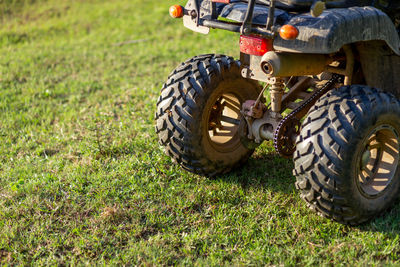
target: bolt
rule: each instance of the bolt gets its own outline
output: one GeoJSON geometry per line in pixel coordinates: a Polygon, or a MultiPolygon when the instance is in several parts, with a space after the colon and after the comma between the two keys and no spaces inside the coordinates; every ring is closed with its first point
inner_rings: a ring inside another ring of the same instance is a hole
{"type": "Polygon", "coordinates": [[[247,78],[250,76],[251,72],[252,71],[248,68],[247,67],[243,68],[241,72],[242,76],[242,77],[247,78]]]}
{"type": "Polygon", "coordinates": [[[191,10],[190,15],[192,18],[196,18],[197,16],[197,12],[195,10],[191,10]]]}

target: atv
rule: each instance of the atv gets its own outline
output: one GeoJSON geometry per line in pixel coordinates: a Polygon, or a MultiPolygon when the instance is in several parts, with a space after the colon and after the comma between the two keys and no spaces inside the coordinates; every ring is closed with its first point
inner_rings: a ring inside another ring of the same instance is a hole
{"type": "Polygon", "coordinates": [[[189,0],[185,7],[175,5],[170,8],[170,16],[183,19],[184,26],[196,32],[206,34],[213,28],[239,33],[240,61],[228,56],[211,54],[197,56],[182,63],[172,72],[163,86],[157,104],[155,128],[161,145],[165,147],[166,154],[188,171],[208,176],[223,174],[244,163],[264,140],[272,140],[277,154],[294,160],[295,186],[311,209],[323,216],[345,224],[360,224],[382,213],[394,203],[399,194],[400,184],[399,156],[400,144],[400,43],[399,35],[400,23],[400,1],[350,0],[329,1],[297,0],[189,0]]]}

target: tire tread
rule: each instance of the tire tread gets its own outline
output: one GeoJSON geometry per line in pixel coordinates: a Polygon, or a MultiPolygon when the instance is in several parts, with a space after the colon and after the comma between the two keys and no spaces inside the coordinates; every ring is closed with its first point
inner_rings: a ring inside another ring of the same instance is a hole
{"type": "Polygon", "coordinates": [[[363,85],[354,85],[335,89],[322,96],[310,110],[303,123],[301,132],[296,141],[296,151],[293,156],[295,165],[293,173],[296,177],[295,187],[300,190],[300,197],[306,201],[311,209],[316,211],[324,217],[332,219],[345,224],[360,224],[370,219],[371,215],[360,212],[352,206],[348,199],[348,189],[343,187],[343,183],[346,178],[342,176],[341,171],[343,167],[343,162],[348,152],[349,143],[358,135],[357,130],[362,127],[363,119],[377,109],[383,109],[392,110],[400,114],[400,103],[393,95],[363,85]]]}
{"type": "MultiPolygon", "coordinates": [[[[207,54],[194,57],[180,64],[176,69],[172,71],[164,85],[162,86],[161,93],[157,101],[157,107],[155,117],[156,122],[155,131],[159,138],[160,145],[164,146],[166,154],[185,169],[195,173],[211,176],[226,172],[240,164],[250,156],[253,151],[249,151],[245,157],[240,161],[232,165],[223,165],[211,161],[204,157],[198,146],[199,138],[195,133],[196,118],[199,118],[202,103],[204,96],[209,94],[214,84],[221,80],[230,79],[235,75],[240,78],[240,61],[235,61],[232,57],[221,55],[207,54]]],[[[254,81],[247,81],[259,90],[259,85],[254,81]]]]}

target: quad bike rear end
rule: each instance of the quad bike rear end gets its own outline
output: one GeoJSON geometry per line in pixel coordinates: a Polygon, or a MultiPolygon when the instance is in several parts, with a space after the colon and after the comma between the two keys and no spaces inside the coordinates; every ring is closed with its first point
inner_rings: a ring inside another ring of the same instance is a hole
{"type": "Polygon", "coordinates": [[[206,35],[212,27],[239,33],[240,60],[235,60],[229,56],[212,54],[197,56],[184,62],[173,71],[164,85],[157,103],[156,128],[160,143],[170,157],[188,171],[209,176],[225,173],[245,162],[256,148],[265,140],[273,140],[277,153],[284,157],[293,158],[295,166],[296,186],[302,197],[312,209],[324,216],[345,224],[359,224],[376,216],[393,204],[400,191],[399,155],[400,147],[400,43],[399,35],[400,5],[397,1],[344,0],[340,1],[284,0],[279,1],[253,0],[189,0],[185,7],[175,6],[170,8],[171,17],[183,17],[184,26],[192,30],[206,35]]]}

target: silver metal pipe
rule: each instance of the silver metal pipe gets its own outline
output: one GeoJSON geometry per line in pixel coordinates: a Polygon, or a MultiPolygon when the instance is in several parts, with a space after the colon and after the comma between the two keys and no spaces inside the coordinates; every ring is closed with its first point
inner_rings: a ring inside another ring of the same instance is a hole
{"type": "Polygon", "coordinates": [[[282,52],[269,51],[262,57],[261,62],[261,67],[264,73],[265,73],[270,77],[287,77],[294,76],[315,75],[319,74],[324,71],[325,67],[330,64],[333,60],[329,55],[321,54],[302,54],[282,52]]]}

